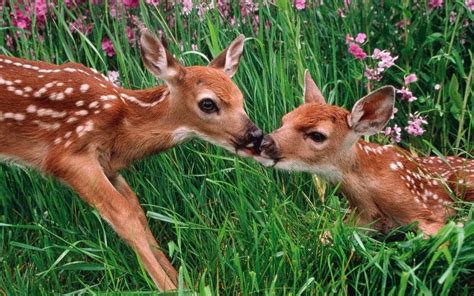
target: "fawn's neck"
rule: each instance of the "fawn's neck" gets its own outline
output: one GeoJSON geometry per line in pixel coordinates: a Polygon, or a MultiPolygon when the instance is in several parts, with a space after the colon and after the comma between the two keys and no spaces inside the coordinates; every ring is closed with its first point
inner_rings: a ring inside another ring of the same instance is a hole
{"type": "Polygon", "coordinates": [[[341,184],[341,189],[346,196],[352,196],[356,199],[358,195],[365,195],[369,192],[375,194],[386,189],[387,184],[381,183],[381,176],[398,175],[397,170],[402,168],[406,160],[403,151],[391,145],[382,146],[360,140],[352,147],[351,155],[354,155],[345,159],[339,165],[342,177],[341,184]],[[394,171],[393,166],[398,166],[394,171]]]}
{"type": "Polygon", "coordinates": [[[142,157],[169,149],[186,139],[188,135],[187,133],[180,133],[181,127],[179,111],[173,108],[173,103],[168,88],[164,86],[154,88],[145,90],[127,90],[123,89],[120,95],[123,99],[121,120],[111,150],[111,154],[115,161],[118,161],[118,168],[126,166],[131,162],[142,157]]]}

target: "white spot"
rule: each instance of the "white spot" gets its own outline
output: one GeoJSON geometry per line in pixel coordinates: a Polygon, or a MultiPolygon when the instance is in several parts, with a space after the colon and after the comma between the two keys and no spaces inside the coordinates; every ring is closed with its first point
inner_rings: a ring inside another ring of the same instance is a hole
{"type": "Polygon", "coordinates": [[[56,100],[63,100],[65,97],[64,93],[61,92],[57,94],[56,100]]]}
{"type": "Polygon", "coordinates": [[[76,117],[72,117],[68,118],[66,122],[69,123],[70,123],[74,122],[78,120],[76,117]]]}
{"type": "Polygon", "coordinates": [[[26,86],[25,88],[24,86],[24,91],[27,92],[31,92],[32,91],[32,87],[28,86],[26,86]]]}
{"type": "Polygon", "coordinates": [[[61,141],[62,139],[58,137],[59,138],[57,138],[54,140],[54,144],[57,145],[57,144],[61,143],[61,141]]]}
{"type": "Polygon", "coordinates": [[[89,84],[82,84],[80,87],[81,94],[82,93],[88,92],[86,91],[90,88],[89,84]]]}
{"type": "Polygon", "coordinates": [[[84,101],[82,100],[80,100],[76,102],[75,105],[79,107],[84,105],[84,101]]]}
{"type": "Polygon", "coordinates": [[[23,95],[23,91],[18,89],[17,90],[16,89],[14,93],[19,96],[23,95]]]}
{"type": "Polygon", "coordinates": [[[398,168],[397,164],[395,163],[390,163],[390,168],[394,171],[396,171],[398,168]]]}
{"type": "Polygon", "coordinates": [[[85,116],[89,113],[88,112],[87,110],[79,110],[81,111],[77,111],[76,110],[75,115],[83,116],[85,116]]]}
{"type": "Polygon", "coordinates": [[[73,92],[73,88],[71,87],[69,87],[65,89],[64,92],[66,95],[71,95],[73,92]]]}
{"type": "Polygon", "coordinates": [[[28,114],[29,113],[35,113],[37,111],[37,107],[34,105],[29,105],[26,110],[28,114]]]}
{"type": "Polygon", "coordinates": [[[16,113],[15,115],[14,113],[14,119],[18,121],[21,121],[25,119],[25,115],[20,113],[16,113]]]}
{"type": "Polygon", "coordinates": [[[89,104],[89,108],[97,108],[99,104],[99,102],[98,101],[94,101],[89,104]]]}

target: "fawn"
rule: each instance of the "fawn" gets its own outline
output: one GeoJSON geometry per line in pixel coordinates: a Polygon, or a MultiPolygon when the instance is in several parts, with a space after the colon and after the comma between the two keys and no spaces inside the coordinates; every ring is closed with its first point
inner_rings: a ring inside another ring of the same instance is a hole
{"type": "Polygon", "coordinates": [[[385,232],[394,226],[409,224],[415,221],[419,222],[418,226],[426,236],[435,234],[445,223],[447,217],[453,213],[451,193],[470,201],[474,201],[474,161],[458,157],[415,157],[401,148],[390,145],[381,146],[358,139],[364,135],[372,135],[382,130],[393,114],[395,98],[395,89],[391,86],[382,87],[356,102],[351,112],[340,107],[327,105],[320,90],[306,70],[305,79],[304,104],[284,116],[281,127],[265,137],[260,146],[261,154],[255,158],[265,165],[293,171],[305,171],[319,175],[333,182],[340,182],[342,191],[355,212],[356,224],[361,225],[371,224],[378,230],[385,232]]]}
{"type": "Polygon", "coordinates": [[[115,85],[97,71],[75,63],[67,63],[61,66],[9,57],[0,55],[0,157],[16,160],[61,179],[71,187],[88,203],[97,209],[100,214],[136,252],[159,290],[170,290],[177,288],[177,273],[160,248],[148,226],[145,214],[136,196],[118,171],[137,159],[166,150],[194,136],[201,138],[244,156],[252,155],[263,137],[263,133],[250,120],[243,108],[243,94],[231,80],[238,67],[244,44],[244,36],[240,35],[218,56],[207,66],[184,67],[168,52],[160,40],[146,29],[141,32],[140,42],[142,59],[146,68],[158,78],[165,81],[166,85],[144,90],[128,90],[115,85]]]}

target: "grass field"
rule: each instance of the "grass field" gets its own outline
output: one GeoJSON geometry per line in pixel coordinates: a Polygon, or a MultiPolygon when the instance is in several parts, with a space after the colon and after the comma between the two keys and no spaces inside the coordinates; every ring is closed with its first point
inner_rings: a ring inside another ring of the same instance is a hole
{"type": "MultiPolygon", "coordinates": [[[[127,39],[127,25],[137,34],[140,23],[156,32],[163,31],[172,52],[186,65],[205,64],[241,32],[247,36],[244,55],[234,80],[245,95],[247,113],[264,131],[269,132],[279,126],[281,116],[302,102],[302,75],[307,67],[330,103],[349,107],[370,89],[390,83],[402,89],[405,76],[414,72],[419,80],[408,85],[417,101],[397,100],[397,115],[390,124],[402,127],[400,145],[420,155],[452,154],[471,158],[474,150],[474,114],[473,63],[474,17],[467,0],[447,1],[439,7],[430,8],[431,1],[386,0],[382,1],[326,1],[320,5],[306,3],[305,9],[297,9],[293,2],[278,0],[271,4],[260,3],[256,11],[249,3],[244,9],[234,0],[227,16],[222,5],[207,10],[195,7],[186,16],[182,4],[153,6],[145,3],[122,7],[111,15],[109,4],[82,2],[76,7],[62,2],[49,8],[45,19],[30,13],[30,23],[19,18],[13,7],[18,2],[6,0],[1,11],[0,53],[15,56],[60,63],[71,61],[81,62],[102,72],[119,71],[122,86],[136,89],[155,86],[157,82],[142,66],[137,41],[127,39]],[[361,47],[369,56],[376,48],[385,49],[398,58],[379,81],[368,81],[364,74],[365,66],[375,63],[369,57],[361,61],[349,53],[346,34],[353,36],[364,32],[368,38],[361,47]],[[411,112],[426,117],[425,134],[418,136],[409,135],[404,129],[411,112]],[[85,25],[92,24],[90,32],[74,30],[70,24],[83,17],[85,25]],[[105,39],[112,42],[115,54],[107,55],[102,43],[105,39]]],[[[334,186],[326,184],[308,174],[290,174],[265,168],[251,160],[239,158],[202,141],[196,140],[140,162],[123,172],[147,212],[152,230],[179,271],[184,283],[200,295],[233,295],[237,294],[294,295],[348,294],[355,295],[474,295],[474,205],[457,201],[458,214],[437,236],[425,240],[420,233],[400,228],[387,235],[372,235],[342,223],[349,206],[334,186]],[[325,230],[331,230],[333,245],[320,244],[320,237],[325,230]],[[464,227],[455,226],[462,219],[464,227]]],[[[100,217],[73,192],[57,181],[32,170],[4,164],[0,168],[0,294],[12,295],[91,294],[138,294],[155,293],[153,284],[132,252],[100,217]]],[[[391,138],[381,134],[370,138],[371,142],[388,143],[391,138]]]]}

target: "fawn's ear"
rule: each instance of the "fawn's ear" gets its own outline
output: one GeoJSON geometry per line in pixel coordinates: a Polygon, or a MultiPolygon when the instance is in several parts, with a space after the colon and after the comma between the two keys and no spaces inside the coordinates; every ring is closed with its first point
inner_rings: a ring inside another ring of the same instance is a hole
{"type": "Polygon", "coordinates": [[[184,68],[166,49],[162,42],[153,34],[149,30],[145,29],[141,32],[140,42],[142,59],[146,68],[158,78],[164,80],[168,83],[179,80],[184,74],[184,68]]]}
{"type": "Polygon", "coordinates": [[[214,59],[210,62],[209,66],[215,68],[219,69],[223,71],[231,78],[236,72],[239,64],[240,58],[243,52],[245,36],[241,34],[223,51],[214,59]]]}
{"type": "Polygon", "coordinates": [[[306,69],[305,72],[304,77],[305,75],[304,82],[304,102],[307,103],[313,103],[326,104],[325,99],[320,90],[312,79],[308,69],[306,69]]]}
{"type": "Polygon", "coordinates": [[[372,92],[358,101],[356,103],[347,119],[349,125],[355,133],[362,135],[372,135],[382,130],[390,119],[394,112],[395,94],[395,88],[392,86],[385,86],[372,92]]]}

